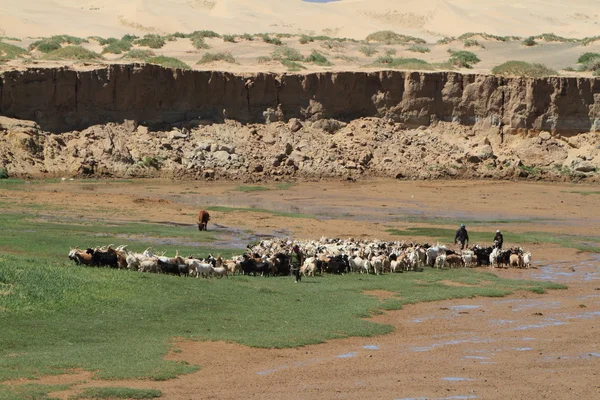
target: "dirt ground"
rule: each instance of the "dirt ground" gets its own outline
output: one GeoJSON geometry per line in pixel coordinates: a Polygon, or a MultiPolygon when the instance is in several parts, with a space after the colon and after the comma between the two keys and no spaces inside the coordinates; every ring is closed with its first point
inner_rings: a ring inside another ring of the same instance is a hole
{"type": "MultiPolygon", "coordinates": [[[[35,383],[77,383],[70,391],[51,394],[64,400],[86,386],[119,386],[160,389],[165,399],[431,399],[583,399],[600,398],[600,256],[544,243],[526,244],[533,254],[534,268],[492,270],[501,277],[555,281],[568,285],[568,290],[556,290],[545,294],[519,293],[503,298],[478,298],[409,305],[398,311],[387,311],[373,320],[395,326],[394,333],[370,338],[346,338],[294,349],[257,349],[224,342],[176,342],[179,350],[166,357],[202,366],[198,372],[168,381],[97,381],[87,372],[43,378],[35,383]]],[[[314,215],[315,219],[291,218],[256,212],[214,212],[208,228],[226,236],[233,231],[252,230],[258,235],[287,235],[304,238],[335,237],[365,237],[392,239],[385,229],[427,226],[463,220],[516,220],[499,226],[479,223],[468,230],[490,232],[490,242],[496,228],[514,232],[540,231],[596,237],[600,219],[597,213],[597,194],[580,194],[597,190],[597,186],[536,183],[460,181],[430,182],[378,180],[373,181],[300,183],[288,189],[244,193],[234,190],[235,183],[147,181],[86,184],[77,181],[25,185],[24,190],[0,190],[0,202],[8,211],[34,203],[52,206],[53,214],[115,220],[140,220],[177,222],[194,226],[198,210],[209,205],[257,208],[314,215]]],[[[505,246],[518,245],[505,236],[505,246]]],[[[387,292],[368,293],[383,298],[387,292]]]]}

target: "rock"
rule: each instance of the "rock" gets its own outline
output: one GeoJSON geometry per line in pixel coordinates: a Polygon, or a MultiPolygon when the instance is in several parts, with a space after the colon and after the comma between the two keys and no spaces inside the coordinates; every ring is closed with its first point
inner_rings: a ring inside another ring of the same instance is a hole
{"type": "Polygon", "coordinates": [[[300,130],[303,126],[301,122],[296,118],[291,118],[288,124],[288,129],[289,127],[290,131],[294,133],[300,130]]]}
{"type": "Polygon", "coordinates": [[[225,145],[218,145],[217,150],[220,151],[224,151],[230,154],[235,152],[235,149],[232,147],[225,145]]]}
{"type": "Polygon", "coordinates": [[[172,130],[169,134],[170,141],[171,140],[187,139],[188,138],[188,134],[178,130],[172,130]]]}
{"type": "Polygon", "coordinates": [[[595,165],[588,161],[580,161],[578,162],[573,162],[572,168],[576,171],[588,173],[586,172],[594,172],[596,169],[595,165]]]}
{"type": "Polygon", "coordinates": [[[225,151],[220,150],[222,151],[217,151],[213,153],[213,158],[219,161],[220,161],[224,162],[229,160],[230,158],[229,152],[225,151]]]}
{"type": "Polygon", "coordinates": [[[552,138],[551,134],[549,132],[541,132],[538,136],[541,140],[546,141],[552,138]]]}
{"type": "Polygon", "coordinates": [[[204,178],[214,178],[215,174],[214,170],[210,169],[207,169],[202,172],[203,179],[204,178]]]}
{"type": "Polygon", "coordinates": [[[493,156],[493,151],[490,145],[484,144],[486,145],[475,147],[474,149],[470,150],[467,156],[467,159],[469,162],[476,163],[480,162],[493,156]]]}
{"type": "Polygon", "coordinates": [[[386,157],[384,158],[383,158],[382,162],[387,163],[392,162],[392,159],[390,157],[386,157]]]}
{"type": "Polygon", "coordinates": [[[313,123],[312,127],[316,129],[321,129],[328,133],[333,134],[347,125],[346,123],[333,119],[320,119],[313,123]]]}
{"type": "Polygon", "coordinates": [[[202,150],[203,151],[210,151],[211,149],[211,145],[213,144],[206,142],[199,142],[197,145],[198,149],[202,150]]]}
{"type": "Polygon", "coordinates": [[[288,160],[292,160],[297,163],[298,163],[305,160],[307,158],[306,155],[303,154],[297,151],[294,151],[289,155],[288,160]]]}
{"type": "Polygon", "coordinates": [[[214,143],[210,145],[209,151],[214,153],[214,152],[218,151],[218,145],[214,143]]]}
{"type": "Polygon", "coordinates": [[[254,167],[254,172],[261,173],[259,172],[263,172],[264,169],[262,165],[259,164],[254,167]]]}
{"type": "Polygon", "coordinates": [[[123,125],[123,127],[127,133],[133,133],[137,128],[137,121],[133,120],[124,120],[123,125]]]}
{"type": "Polygon", "coordinates": [[[358,164],[352,161],[348,161],[347,163],[346,161],[345,167],[348,169],[356,169],[358,168],[358,164]]]}
{"type": "Polygon", "coordinates": [[[285,148],[285,153],[286,155],[290,155],[293,151],[293,147],[292,144],[288,143],[286,143],[285,148]]]}

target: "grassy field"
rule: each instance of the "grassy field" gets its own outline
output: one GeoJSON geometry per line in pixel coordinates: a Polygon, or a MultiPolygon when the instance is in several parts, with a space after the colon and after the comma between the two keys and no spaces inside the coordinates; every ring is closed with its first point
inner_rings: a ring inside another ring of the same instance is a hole
{"type": "MultiPolygon", "coordinates": [[[[152,239],[168,237],[184,242],[199,241],[201,246],[176,246],[182,253],[202,255],[216,250],[210,248],[211,236],[187,227],[171,227],[158,224],[114,224],[89,221],[79,224],[62,220],[43,219],[34,214],[5,214],[0,217],[0,326],[0,381],[65,373],[76,368],[93,371],[96,378],[113,379],[137,378],[166,379],[197,370],[198,366],[164,360],[174,338],[232,341],[250,346],[279,348],[305,345],[348,336],[369,336],[389,333],[393,327],[372,322],[368,317],[385,309],[399,309],[405,304],[454,298],[468,298],[478,296],[504,296],[520,289],[539,293],[565,287],[553,283],[505,280],[490,273],[466,269],[441,272],[427,269],[423,272],[380,276],[348,275],[305,278],[302,285],[295,285],[289,277],[268,278],[239,276],[218,280],[194,279],[100,268],[78,267],[67,260],[68,246],[131,243],[127,238],[138,237],[132,250],[140,250],[153,244],[152,239]],[[387,290],[397,294],[383,301],[364,294],[365,290],[387,290]],[[444,279],[471,285],[459,287],[443,284],[444,279]],[[327,304],[316,312],[315,304],[327,304]]],[[[173,254],[176,248],[156,248],[173,254]]],[[[17,398],[32,398],[12,393],[17,398]]],[[[220,249],[226,256],[232,252],[220,249]]],[[[7,390],[0,385],[0,394],[7,390]]]]}

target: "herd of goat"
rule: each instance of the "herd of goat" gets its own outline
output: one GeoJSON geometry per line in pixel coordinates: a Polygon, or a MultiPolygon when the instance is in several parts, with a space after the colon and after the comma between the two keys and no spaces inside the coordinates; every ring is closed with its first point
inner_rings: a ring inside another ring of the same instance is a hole
{"type": "Polygon", "coordinates": [[[439,244],[432,246],[400,241],[389,242],[377,240],[371,241],[350,239],[346,240],[326,238],[324,237],[317,241],[293,241],[286,239],[274,239],[264,240],[253,246],[249,246],[246,253],[228,260],[210,255],[206,258],[180,257],[178,250],[174,258],[153,254],[149,248],[142,253],[130,252],[126,246],[111,247],[113,245],[82,250],[73,247],[69,253],[69,258],[79,265],[112,267],[137,271],[172,274],[180,276],[211,277],[220,277],[238,274],[270,276],[285,276],[291,273],[291,252],[292,244],[299,244],[305,260],[299,270],[302,275],[313,276],[317,273],[333,273],[340,274],[353,272],[371,274],[395,273],[418,270],[425,266],[444,268],[481,266],[527,268],[531,265],[531,253],[524,252],[522,248],[512,248],[504,250],[490,246],[473,245],[470,249],[455,251],[439,244]]]}

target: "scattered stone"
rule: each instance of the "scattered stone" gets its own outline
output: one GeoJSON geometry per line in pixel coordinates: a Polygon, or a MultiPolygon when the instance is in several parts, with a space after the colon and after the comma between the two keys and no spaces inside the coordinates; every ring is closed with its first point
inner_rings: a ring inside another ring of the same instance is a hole
{"type": "Polygon", "coordinates": [[[291,118],[288,124],[288,128],[289,128],[291,132],[295,133],[299,131],[303,126],[301,122],[296,118],[291,118]]]}

